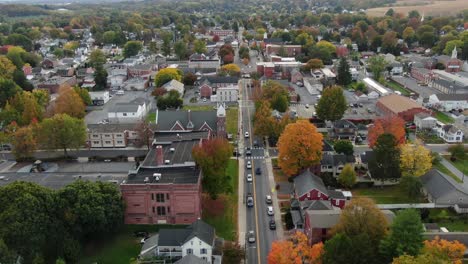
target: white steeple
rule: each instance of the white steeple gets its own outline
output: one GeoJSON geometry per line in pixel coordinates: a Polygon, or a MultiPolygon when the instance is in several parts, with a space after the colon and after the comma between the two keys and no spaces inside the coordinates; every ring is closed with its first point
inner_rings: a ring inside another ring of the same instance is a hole
{"type": "Polygon", "coordinates": [[[450,58],[454,59],[457,59],[458,56],[457,47],[455,46],[452,52],[452,57],[450,58]]]}
{"type": "Polygon", "coordinates": [[[218,103],[217,106],[217,117],[224,117],[226,116],[226,112],[224,103],[218,103]]]}

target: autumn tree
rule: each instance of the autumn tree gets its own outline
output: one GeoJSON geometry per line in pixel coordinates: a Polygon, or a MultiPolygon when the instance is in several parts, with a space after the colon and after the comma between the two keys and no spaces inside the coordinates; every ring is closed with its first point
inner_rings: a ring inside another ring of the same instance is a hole
{"type": "Polygon", "coordinates": [[[350,66],[346,58],[347,57],[341,57],[338,67],[337,85],[338,84],[345,86],[350,84],[352,81],[352,76],[350,70],[350,66]]]}
{"type": "Polygon", "coordinates": [[[223,248],[223,263],[232,264],[237,264],[241,262],[245,257],[245,250],[238,244],[230,243],[226,241],[223,248]]]}
{"type": "Polygon", "coordinates": [[[166,68],[159,70],[155,77],[154,83],[155,82],[155,87],[160,87],[166,83],[174,79],[180,82],[182,81],[182,73],[180,70],[173,68],[166,68]]]}
{"type": "Polygon", "coordinates": [[[304,67],[305,70],[315,70],[320,69],[324,67],[323,61],[319,59],[310,59],[306,64],[304,67]]]}
{"type": "Polygon", "coordinates": [[[263,86],[261,91],[261,98],[270,102],[271,108],[280,112],[284,112],[288,109],[290,97],[289,99],[289,93],[286,87],[285,87],[279,83],[274,81],[267,81],[263,86]]]}
{"type": "Polygon", "coordinates": [[[83,146],[86,140],[86,127],[82,119],[75,118],[65,114],[57,114],[52,117],[43,120],[40,125],[38,135],[39,141],[45,148],[52,149],[64,149],[64,155],[67,156],[67,149],[73,148],[77,149],[83,146]]]}
{"type": "Polygon", "coordinates": [[[421,176],[431,169],[432,165],[432,160],[431,151],[422,145],[418,143],[412,145],[408,144],[401,146],[400,151],[400,168],[403,176],[421,176]]]}
{"type": "Polygon", "coordinates": [[[401,118],[397,116],[386,116],[386,117],[379,119],[374,120],[374,124],[368,128],[368,138],[369,146],[372,147],[375,145],[377,139],[380,135],[384,133],[388,133],[393,135],[397,141],[398,145],[404,144],[406,140],[405,121],[401,118]]]}
{"type": "Polygon", "coordinates": [[[241,70],[239,66],[235,64],[226,64],[221,67],[221,71],[226,73],[227,74],[231,76],[239,76],[241,70]]]}
{"type": "Polygon", "coordinates": [[[0,78],[4,78],[8,79],[12,78],[13,72],[14,72],[16,68],[14,64],[5,56],[0,56],[0,78]]]}
{"type": "Polygon", "coordinates": [[[281,135],[278,142],[279,155],[278,162],[279,160],[279,165],[284,173],[290,176],[297,174],[302,170],[318,163],[321,159],[322,141],[323,137],[321,133],[318,132],[315,126],[306,120],[300,120],[295,123],[287,125],[284,131],[281,135]]]}
{"type": "Polygon", "coordinates": [[[389,235],[382,240],[380,246],[380,252],[388,264],[394,257],[398,257],[404,254],[414,256],[418,255],[423,247],[423,228],[420,215],[415,209],[406,209],[398,212],[391,225],[389,235]]]}
{"type": "Polygon", "coordinates": [[[265,137],[269,135],[272,129],[272,123],[274,122],[274,118],[271,113],[272,109],[270,108],[270,104],[269,102],[265,100],[261,100],[256,103],[256,110],[254,116],[254,133],[256,136],[265,137]]]}
{"type": "Polygon", "coordinates": [[[151,146],[154,133],[152,128],[149,122],[145,120],[142,120],[136,125],[135,130],[137,132],[138,138],[137,145],[138,147],[147,146],[148,151],[149,150],[151,146]]]}
{"type": "Polygon", "coordinates": [[[193,86],[197,80],[197,76],[194,74],[190,72],[186,73],[183,77],[183,81],[184,85],[186,85],[193,86]]]}
{"type": "Polygon", "coordinates": [[[96,49],[92,51],[89,57],[89,62],[91,66],[96,67],[101,66],[106,63],[106,57],[104,53],[103,53],[101,49],[96,49]]]}
{"type": "Polygon", "coordinates": [[[59,94],[55,102],[54,113],[59,114],[66,114],[71,117],[82,118],[85,116],[85,105],[82,99],[79,94],[75,92],[75,90],[70,87],[63,87],[59,90],[59,94]]]}
{"type": "Polygon", "coordinates": [[[229,190],[229,177],[226,173],[227,166],[232,155],[232,147],[226,139],[222,138],[214,138],[202,142],[202,144],[194,147],[192,151],[192,154],[197,165],[201,168],[203,175],[203,179],[202,179],[204,191],[208,193],[213,200],[217,198],[220,193],[233,190],[229,190]]]}
{"type": "Polygon", "coordinates": [[[321,257],[323,253],[323,244],[321,243],[316,244],[311,247],[308,243],[307,238],[305,234],[301,232],[296,232],[290,239],[286,240],[274,241],[272,245],[271,251],[269,253],[267,258],[268,264],[300,264],[304,263],[317,264],[321,264],[321,257]]]}
{"type": "Polygon", "coordinates": [[[378,81],[385,70],[388,64],[383,56],[377,55],[370,58],[369,58],[368,62],[369,68],[371,71],[373,75],[373,79],[378,81]]]}
{"type": "Polygon", "coordinates": [[[347,104],[346,99],[344,96],[342,88],[338,86],[332,86],[334,87],[324,89],[321,97],[318,102],[317,108],[316,109],[317,115],[320,119],[324,120],[333,121],[340,120],[343,116],[347,108],[347,104]]]}
{"type": "Polygon", "coordinates": [[[432,256],[446,261],[455,264],[461,264],[463,260],[464,254],[466,250],[466,246],[458,241],[457,240],[449,241],[436,237],[432,240],[428,241],[428,240],[424,241],[424,245],[423,252],[432,256]]]}
{"type": "Polygon", "coordinates": [[[392,134],[384,133],[378,137],[377,142],[373,148],[373,154],[369,162],[369,169],[371,176],[375,179],[379,179],[383,182],[390,179],[397,179],[401,177],[400,162],[400,151],[397,145],[397,142],[395,138],[392,134]]]}
{"type": "Polygon", "coordinates": [[[92,103],[91,98],[89,92],[86,88],[82,88],[78,86],[74,86],[73,89],[79,96],[85,105],[91,105],[92,103]]]}
{"type": "Polygon", "coordinates": [[[335,151],[340,154],[351,155],[353,155],[354,151],[354,148],[352,142],[348,140],[336,140],[333,146],[335,151]]]}
{"type": "Polygon", "coordinates": [[[12,152],[17,160],[21,160],[33,157],[34,152],[37,148],[36,140],[33,129],[30,125],[25,127],[21,127],[16,130],[13,134],[12,141],[14,147],[12,152]]]}
{"type": "Polygon", "coordinates": [[[356,172],[351,164],[346,164],[342,170],[338,178],[338,182],[344,187],[346,188],[350,188],[354,186],[357,180],[356,172]]]}

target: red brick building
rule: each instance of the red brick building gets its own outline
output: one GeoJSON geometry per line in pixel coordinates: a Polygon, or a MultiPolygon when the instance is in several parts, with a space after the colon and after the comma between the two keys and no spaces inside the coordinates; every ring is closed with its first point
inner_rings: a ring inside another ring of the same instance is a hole
{"type": "Polygon", "coordinates": [[[426,113],[432,115],[432,111],[426,108],[414,101],[406,97],[395,94],[390,94],[379,99],[376,105],[379,110],[384,114],[389,115],[396,115],[403,119],[407,122],[413,122],[415,115],[419,113],[426,113]]]}
{"type": "Polygon", "coordinates": [[[434,75],[432,71],[428,69],[424,68],[414,67],[411,70],[411,76],[420,82],[423,82],[427,84],[434,78],[434,75]]]}
{"type": "Polygon", "coordinates": [[[283,49],[287,57],[294,57],[302,53],[302,46],[300,45],[283,45],[271,44],[267,44],[265,47],[265,51],[267,55],[277,55],[279,56],[280,51],[283,49]]]}

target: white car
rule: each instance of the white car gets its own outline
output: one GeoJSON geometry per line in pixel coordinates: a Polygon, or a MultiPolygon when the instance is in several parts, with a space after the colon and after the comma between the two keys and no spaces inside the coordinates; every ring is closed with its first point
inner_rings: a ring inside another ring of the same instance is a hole
{"type": "Polygon", "coordinates": [[[268,204],[272,204],[272,199],[271,195],[266,195],[266,203],[268,204]]]}
{"type": "Polygon", "coordinates": [[[252,168],[251,161],[247,161],[247,166],[246,164],[247,168],[247,169],[251,169],[252,168]]]}
{"type": "Polygon", "coordinates": [[[247,182],[252,182],[253,181],[252,174],[247,174],[247,182]]]}
{"type": "Polygon", "coordinates": [[[272,206],[268,206],[267,209],[267,213],[269,216],[273,216],[274,214],[273,207],[272,206]]]}
{"type": "Polygon", "coordinates": [[[309,108],[309,104],[305,104],[305,108],[309,109],[307,108],[309,108]]]}
{"type": "Polygon", "coordinates": [[[203,98],[203,102],[206,102],[208,100],[205,98],[203,98]]]}
{"type": "Polygon", "coordinates": [[[124,95],[125,94],[124,90],[119,90],[115,93],[118,95],[124,95]]]}
{"type": "Polygon", "coordinates": [[[249,138],[249,132],[245,132],[244,134],[245,138],[249,138]]]}

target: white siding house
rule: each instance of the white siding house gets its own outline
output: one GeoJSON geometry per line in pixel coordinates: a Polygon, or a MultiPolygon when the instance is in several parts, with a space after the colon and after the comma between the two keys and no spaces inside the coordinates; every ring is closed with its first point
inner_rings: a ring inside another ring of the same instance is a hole
{"type": "Polygon", "coordinates": [[[238,98],[238,93],[239,91],[238,86],[231,85],[229,86],[223,87],[219,87],[217,90],[217,94],[214,96],[211,97],[216,97],[211,99],[212,101],[221,102],[237,102],[238,98]]]}

